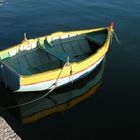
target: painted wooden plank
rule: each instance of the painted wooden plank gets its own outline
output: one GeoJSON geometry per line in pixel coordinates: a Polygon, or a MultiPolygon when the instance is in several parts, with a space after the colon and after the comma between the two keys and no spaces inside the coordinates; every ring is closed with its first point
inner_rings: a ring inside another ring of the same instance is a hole
{"type": "Polygon", "coordinates": [[[68,56],[70,55],[56,48],[48,48],[44,50],[46,51],[46,52],[50,54],[51,54],[56,57],[60,60],[64,62],[67,62],[67,58],[69,57],[70,62],[75,62],[79,61],[75,58],[71,56],[68,56]]]}

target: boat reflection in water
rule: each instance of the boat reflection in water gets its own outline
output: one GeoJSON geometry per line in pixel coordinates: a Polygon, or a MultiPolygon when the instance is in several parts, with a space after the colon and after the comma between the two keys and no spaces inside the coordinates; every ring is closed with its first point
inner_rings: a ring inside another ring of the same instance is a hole
{"type": "Polygon", "coordinates": [[[85,77],[68,85],[64,87],[59,88],[55,90],[51,93],[45,97],[40,99],[39,98],[45,94],[45,93],[40,92],[32,93],[27,93],[11,95],[14,101],[14,105],[17,105],[16,109],[9,109],[9,111],[17,115],[18,113],[18,117],[21,119],[22,123],[31,123],[36,121],[42,118],[57,112],[61,112],[67,110],[71,108],[82,101],[85,100],[95,94],[96,90],[100,87],[102,80],[103,72],[104,70],[105,58],[100,65],[91,73],[85,77]],[[20,105],[36,99],[39,99],[39,100],[36,101],[25,105],[21,106],[20,105]]]}

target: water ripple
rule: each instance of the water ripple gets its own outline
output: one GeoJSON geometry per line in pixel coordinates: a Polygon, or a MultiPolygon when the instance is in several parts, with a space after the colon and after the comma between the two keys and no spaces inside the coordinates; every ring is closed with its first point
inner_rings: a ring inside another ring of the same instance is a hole
{"type": "Polygon", "coordinates": [[[11,2],[4,0],[0,0],[0,8],[5,6],[9,4],[11,2]]]}

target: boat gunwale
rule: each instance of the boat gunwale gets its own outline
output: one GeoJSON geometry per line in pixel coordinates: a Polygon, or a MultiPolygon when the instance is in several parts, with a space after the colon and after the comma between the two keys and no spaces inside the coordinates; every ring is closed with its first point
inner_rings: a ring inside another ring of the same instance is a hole
{"type": "Polygon", "coordinates": [[[39,39],[43,39],[44,37],[44,40],[47,36],[47,38],[52,37],[58,35],[70,33],[71,34],[78,32],[80,32],[82,34],[84,32],[88,32],[89,31],[90,32],[103,30],[108,28],[109,27],[104,27],[102,28],[89,29],[74,31],[68,31],[64,32],[66,31],[63,32],[59,31],[61,32],[57,32],[50,34],[46,35],[35,38],[31,38],[25,41],[24,39],[22,42],[21,42],[8,48],[1,50],[0,51],[0,55],[7,52],[11,51],[15,49],[23,47],[25,44],[26,46],[27,41],[29,43],[33,43],[33,42],[38,40],[39,39]]]}

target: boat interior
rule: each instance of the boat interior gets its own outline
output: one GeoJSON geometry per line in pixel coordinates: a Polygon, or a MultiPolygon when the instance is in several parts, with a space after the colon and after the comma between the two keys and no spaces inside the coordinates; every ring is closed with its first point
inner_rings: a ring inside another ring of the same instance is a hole
{"type": "MultiPolygon", "coordinates": [[[[55,69],[63,67],[66,62],[70,62],[70,63],[74,62],[78,62],[83,60],[94,54],[99,49],[103,46],[106,41],[108,30],[106,29],[107,30],[102,30],[97,32],[93,32],[82,34],[76,34],[74,35],[68,34],[64,36],[60,36],[56,39],[52,37],[49,41],[47,37],[43,39],[39,38],[35,43],[35,47],[29,47],[32,49],[24,49],[22,50],[18,49],[15,54],[11,56],[9,52],[3,55],[5,56],[0,56],[1,61],[8,65],[11,68],[19,74],[22,75],[30,75],[55,69]]],[[[30,45],[32,44],[27,44],[30,45]]]]}

